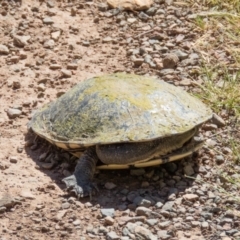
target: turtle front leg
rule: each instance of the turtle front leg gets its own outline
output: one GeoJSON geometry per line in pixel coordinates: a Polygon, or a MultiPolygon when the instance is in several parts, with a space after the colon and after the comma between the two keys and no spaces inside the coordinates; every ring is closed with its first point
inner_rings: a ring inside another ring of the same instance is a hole
{"type": "Polygon", "coordinates": [[[89,194],[90,198],[94,189],[98,190],[95,184],[92,182],[98,159],[96,152],[95,147],[89,147],[83,154],[79,159],[74,172],[71,176],[64,178],[63,181],[66,185],[68,190],[72,191],[70,192],[75,192],[78,198],[88,196],[89,194]]]}

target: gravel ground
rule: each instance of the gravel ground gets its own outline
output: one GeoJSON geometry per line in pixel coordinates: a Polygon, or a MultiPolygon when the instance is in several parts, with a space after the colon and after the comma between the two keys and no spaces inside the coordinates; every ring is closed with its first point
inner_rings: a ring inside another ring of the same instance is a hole
{"type": "Polygon", "coordinates": [[[235,165],[235,173],[231,172],[229,165],[232,159],[232,151],[227,142],[229,126],[229,119],[224,110],[210,122],[204,125],[200,134],[208,139],[205,146],[197,153],[186,159],[152,168],[126,170],[122,171],[99,171],[95,176],[100,192],[91,199],[86,198],[79,201],[74,197],[67,194],[61,179],[74,169],[75,158],[58,149],[54,149],[42,140],[34,141],[34,136],[27,132],[27,123],[35,109],[61,95],[78,82],[99,74],[123,71],[136,74],[157,76],[166,81],[194,93],[200,93],[203,80],[199,77],[201,56],[194,45],[200,34],[192,22],[194,10],[187,7],[185,3],[168,0],[156,0],[152,7],[145,11],[124,11],[117,9],[111,9],[104,3],[89,1],[79,3],[50,0],[38,3],[28,0],[20,2],[1,0],[0,6],[0,149],[0,240],[19,239],[69,239],[146,240],[169,239],[173,240],[196,239],[210,239],[223,240],[240,239],[240,205],[235,197],[240,194],[237,186],[228,182],[219,172],[224,171],[234,179],[239,179],[240,167],[235,165]]]}

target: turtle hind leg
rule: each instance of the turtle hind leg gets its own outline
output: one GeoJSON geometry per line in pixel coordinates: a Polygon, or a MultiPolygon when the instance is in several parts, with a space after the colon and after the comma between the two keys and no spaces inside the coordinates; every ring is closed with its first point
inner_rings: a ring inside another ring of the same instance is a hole
{"type": "Polygon", "coordinates": [[[94,191],[95,190],[99,191],[98,190],[95,184],[92,182],[98,159],[96,152],[95,147],[91,147],[87,149],[79,159],[74,172],[71,176],[67,177],[62,180],[66,185],[68,190],[75,193],[78,198],[88,196],[92,197],[91,196],[94,191]]]}

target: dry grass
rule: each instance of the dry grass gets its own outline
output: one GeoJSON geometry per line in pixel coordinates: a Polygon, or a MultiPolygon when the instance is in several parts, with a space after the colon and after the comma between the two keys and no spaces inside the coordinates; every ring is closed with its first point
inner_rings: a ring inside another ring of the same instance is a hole
{"type": "MultiPolygon", "coordinates": [[[[195,49],[202,57],[202,67],[198,77],[202,79],[203,84],[200,86],[201,90],[199,97],[212,107],[213,111],[221,115],[224,113],[227,124],[224,131],[228,132],[223,137],[219,136],[223,146],[231,148],[233,157],[229,158],[225,157],[228,159],[224,165],[216,166],[217,172],[217,177],[225,183],[221,186],[216,183],[216,188],[226,197],[234,197],[240,190],[239,168],[240,160],[240,0],[196,0],[198,1],[189,0],[188,2],[195,11],[191,19],[195,27],[195,31],[199,35],[194,45],[195,49]]],[[[240,203],[239,197],[238,202],[240,203]]]]}

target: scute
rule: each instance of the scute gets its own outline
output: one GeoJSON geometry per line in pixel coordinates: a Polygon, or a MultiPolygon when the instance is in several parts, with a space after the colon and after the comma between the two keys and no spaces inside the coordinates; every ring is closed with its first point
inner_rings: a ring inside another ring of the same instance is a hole
{"type": "Polygon", "coordinates": [[[55,101],[47,105],[35,113],[29,125],[35,133],[48,140],[55,142],[56,145],[63,143],[71,148],[79,148],[83,146],[89,146],[97,144],[107,144],[107,143],[148,141],[156,138],[169,136],[185,132],[206,121],[212,117],[212,111],[199,100],[181,89],[165,82],[154,78],[129,74],[117,73],[119,74],[106,75],[99,77],[92,78],[78,84],[55,101]]]}

